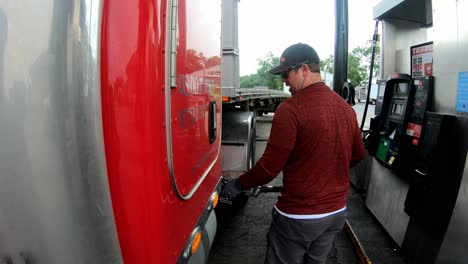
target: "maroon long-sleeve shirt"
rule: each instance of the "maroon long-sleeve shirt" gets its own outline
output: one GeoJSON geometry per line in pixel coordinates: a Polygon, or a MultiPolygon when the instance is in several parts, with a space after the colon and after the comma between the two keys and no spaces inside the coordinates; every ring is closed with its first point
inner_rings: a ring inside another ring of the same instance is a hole
{"type": "Polygon", "coordinates": [[[280,105],[275,113],[268,143],[263,155],[250,171],[240,176],[238,181],[243,189],[247,189],[268,183],[283,169],[283,189],[276,205],[279,210],[286,213],[302,215],[321,214],[335,211],[345,207],[349,184],[349,168],[355,165],[364,158],[364,147],[354,110],[339,96],[323,83],[317,83],[301,90],[280,105]]]}

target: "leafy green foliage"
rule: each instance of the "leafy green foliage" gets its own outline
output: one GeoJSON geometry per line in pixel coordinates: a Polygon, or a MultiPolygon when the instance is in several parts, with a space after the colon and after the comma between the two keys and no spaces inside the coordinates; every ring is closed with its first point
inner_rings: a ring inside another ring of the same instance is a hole
{"type": "Polygon", "coordinates": [[[257,71],[257,75],[264,81],[265,85],[271,89],[276,90],[282,90],[283,84],[283,83],[280,76],[274,75],[269,72],[272,68],[278,65],[279,65],[279,58],[274,56],[271,51],[269,52],[264,59],[258,59],[258,64],[260,68],[257,71]]]}
{"type": "MultiPolygon", "coordinates": [[[[259,69],[258,69],[256,74],[252,74],[247,76],[242,76],[240,79],[240,88],[249,88],[257,86],[266,86],[271,89],[282,90],[283,84],[280,76],[273,75],[268,71],[279,64],[279,58],[274,56],[270,51],[264,58],[258,60],[259,69]]],[[[348,55],[348,77],[355,86],[367,83],[369,78],[369,70],[372,51],[372,46],[370,42],[364,47],[359,46],[353,49],[348,55]]],[[[334,59],[333,55],[328,55],[330,56],[320,62],[320,69],[326,72],[333,73],[334,69],[334,59]]],[[[380,46],[377,42],[373,73],[373,78],[377,77],[380,71],[380,46]]]]}
{"type": "MultiPolygon", "coordinates": [[[[369,72],[371,60],[372,52],[372,46],[370,43],[365,47],[359,46],[353,49],[351,53],[348,56],[348,78],[356,85],[368,82],[369,76],[369,72]]],[[[373,73],[373,78],[377,77],[380,71],[380,46],[377,41],[373,73]]]]}
{"type": "Polygon", "coordinates": [[[320,64],[320,70],[326,72],[333,73],[334,69],[334,59],[333,55],[328,55],[330,56],[326,59],[321,61],[320,64]]]}
{"type": "Polygon", "coordinates": [[[350,79],[352,83],[356,86],[360,84],[365,81],[368,77],[368,67],[362,63],[362,60],[360,54],[359,48],[355,48],[348,56],[348,79],[350,79]]]}
{"type": "Polygon", "coordinates": [[[240,88],[251,88],[257,86],[262,86],[264,85],[257,74],[250,74],[252,75],[241,76],[240,79],[240,88]]]}
{"type": "MultiPolygon", "coordinates": [[[[367,46],[354,48],[348,55],[348,77],[355,86],[368,82],[370,64],[372,52],[372,45],[369,43],[367,46]]],[[[326,59],[321,61],[320,66],[320,70],[328,72],[333,73],[334,69],[333,67],[334,59],[333,55],[331,55],[326,59]]],[[[377,77],[380,71],[380,46],[377,42],[376,50],[373,73],[373,78],[377,77]]]]}
{"type": "Polygon", "coordinates": [[[265,86],[270,89],[277,90],[283,90],[283,83],[280,76],[274,75],[268,71],[279,64],[279,58],[274,56],[270,51],[264,58],[257,60],[259,68],[258,67],[257,72],[258,73],[240,77],[240,88],[251,88],[257,86],[265,86]]]}

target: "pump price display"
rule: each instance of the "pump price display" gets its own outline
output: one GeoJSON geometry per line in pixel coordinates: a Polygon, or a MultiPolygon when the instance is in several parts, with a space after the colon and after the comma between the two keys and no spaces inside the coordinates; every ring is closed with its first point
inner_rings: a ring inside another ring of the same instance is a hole
{"type": "Polygon", "coordinates": [[[418,77],[431,76],[433,72],[432,66],[433,58],[433,45],[431,41],[430,43],[426,43],[414,46],[411,47],[411,73],[412,77],[418,77]]]}

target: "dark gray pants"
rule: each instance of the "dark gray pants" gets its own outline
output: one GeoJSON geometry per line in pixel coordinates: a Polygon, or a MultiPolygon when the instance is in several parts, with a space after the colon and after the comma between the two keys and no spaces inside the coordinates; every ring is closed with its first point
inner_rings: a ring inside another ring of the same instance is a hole
{"type": "Polygon", "coordinates": [[[267,237],[267,250],[265,264],[274,264],[279,263],[284,264],[307,263],[326,263],[327,257],[336,234],[342,230],[345,222],[345,211],[340,212],[323,218],[301,220],[288,218],[280,214],[273,208],[272,222],[267,237]]]}

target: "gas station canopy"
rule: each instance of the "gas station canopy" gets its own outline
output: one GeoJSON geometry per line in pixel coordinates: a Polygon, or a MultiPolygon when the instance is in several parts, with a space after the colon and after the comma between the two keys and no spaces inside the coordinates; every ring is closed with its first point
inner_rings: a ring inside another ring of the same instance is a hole
{"type": "Polygon", "coordinates": [[[374,7],[373,11],[373,15],[374,19],[382,20],[387,19],[392,19],[408,21],[418,23],[424,26],[432,26],[432,4],[431,0],[383,0],[374,7]]]}

